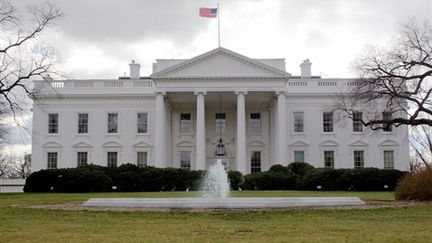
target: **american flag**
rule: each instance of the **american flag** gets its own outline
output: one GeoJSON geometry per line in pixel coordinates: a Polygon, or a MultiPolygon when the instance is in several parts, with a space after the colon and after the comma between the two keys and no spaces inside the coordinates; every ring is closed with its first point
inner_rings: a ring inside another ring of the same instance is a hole
{"type": "Polygon", "coordinates": [[[199,11],[199,15],[202,17],[212,18],[216,18],[217,16],[217,10],[219,9],[215,8],[200,8],[199,11]]]}

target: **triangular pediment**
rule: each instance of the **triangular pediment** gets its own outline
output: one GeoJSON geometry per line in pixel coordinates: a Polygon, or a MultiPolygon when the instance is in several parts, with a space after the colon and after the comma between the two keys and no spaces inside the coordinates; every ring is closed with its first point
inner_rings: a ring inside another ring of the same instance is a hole
{"type": "Polygon", "coordinates": [[[90,148],[93,146],[84,142],[80,142],[72,146],[74,148],[90,148]]]}
{"type": "Polygon", "coordinates": [[[142,141],[140,142],[139,142],[133,145],[134,148],[140,148],[147,147],[151,147],[152,145],[142,141]]]}
{"type": "Polygon", "coordinates": [[[354,147],[368,146],[369,144],[366,143],[362,141],[358,140],[359,141],[356,141],[350,144],[349,146],[354,147]]]}
{"type": "Polygon", "coordinates": [[[295,142],[290,144],[289,146],[292,147],[307,147],[310,145],[302,141],[297,141],[295,142]]]}
{"type": "Polygon", "coordinates": [[[153,74],[152,78],[156,79],[161,78],[195,78],[204,77],[208,78],[217,77],[247,77],[280,78],[286,78],[290,76],[290,74],[284,71],[266,64],[257,60],[252,59],[221,47],[220,47],[211,51],[190,59],[182,61],[174,65],[159,71],[153,74]]]}

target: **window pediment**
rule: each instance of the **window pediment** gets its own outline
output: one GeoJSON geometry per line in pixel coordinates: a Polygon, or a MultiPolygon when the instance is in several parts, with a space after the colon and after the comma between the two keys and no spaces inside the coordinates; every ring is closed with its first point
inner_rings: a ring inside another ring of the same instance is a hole
{"type": "Polygon", "coordinates": [[[119,143],[114,141],[110,141],[105,143],[102,145],[102,147],[107,148],[117,148],[124,147],[119,143]]]}
{"type": "Polygon", "coordinates": [[[340,145],[335,141],[331,140],[326,140],[322,142],[318,145],[321,146],[330,146],[328,147],[332,146],[335,147],[340,145]]]}

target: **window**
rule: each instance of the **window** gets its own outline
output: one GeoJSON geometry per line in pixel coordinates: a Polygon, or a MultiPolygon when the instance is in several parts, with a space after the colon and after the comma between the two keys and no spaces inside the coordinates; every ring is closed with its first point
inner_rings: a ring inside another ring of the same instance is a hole
{"type": "Polygon", "coordinates": [[[110,167],[117,167],[118,155],[118,153],[116,152],[107,152],[107,166],[110,167]]]}
{"type": "Polygon", "coordinates": [[[354,168],[363,168],[364,166],[364,151],[354,151],[353,156],[354,154],[354,168]]]}
{"type": "Polygon", "coordinates": [[[250,125],[250,132],[251,134],[255,134],[259,135],[261,132],[261,114],[259,113],[251,113],[250,116],[249,127],[250,125]]]}
{"type": "MultiPolygon", "coordinates": [[[[390,112],[383,112],[382,114],[384,122],[385,121],[390,121],[392,118],[392,113],[390,112]]],[[[391,125],[383,129],[384,132],[390,132],[392,131],[392,127],[391,125]]],[[[386,126],[385,124],[382,125],[386,126]]]]}
{"type": "Polygon", "coordinates": [[[394,151],[392,150],[385,150],[384,153],[384,169],[394,169],[394,151]]]}
{"type": "Polygon", "coordinates": [[[216,132],[217,134],[221,133],[225,133],[225,123],[226,117],[225,113],[216,113],[215,117],[216,125],[216,132]]]}
{"type": "Polygon", "coordinates": [[[190,170],[191,166],[191,151],[181,151],[180,154],[180,166],[181,168],[190,170]]]}
{"type": "Polygon", "coordinates": [[[323,115],[323,131],[326,132],[333,132],[333,112],[324,112],[323,115]]]}
{"type": "Polygon", "coordinates": [[[304,151],[294,151],[294,162],[305,162],[304,151]]]}
{"type": "Polygon", "coordinates": [[[295,112],[293,113],[294,121],[294,132],[299,133],[305,132],[304,131],[304,113],[302,112],[295,112]]]}
{"type": "Polygon", "coordinates": [[[148,113],[137,113],[137,133],[147,133],[148,131],[148,113]]]}
{"type": "Polygon", "coordinates": [[[251,157],[251,173],[256,173],[261,171],[261,152],[259,151],[253,151],[251,157]]]}
{"type": "Polygon", "coordinates": [[[58,122],[59,114],[55,114],[51,113],[52,114],[48,114],[48,133],[53,134],[57,134],[58,132],[58,122]]]}
{"type": "Polygon", "coordinates": [[[324,167],[327,168],[334,168],[334,151],[324,151],[324,167]]]}
{"type": "Polygon", "coordinates": [[[47,155],[47,169],[55,169],[57,168],[58,154],[57,152],[48,152],[47,155]]]}
{"type": "Polygon", "coordinates": [[[192,127],[191,114],[189,113],[181,113],[180,118],[180,130],[181,134],[188,134],[192,133],[192,127]]]}
{"type": "Polygon", "coordinates": [[[362,112],[354,112],[353,115],[353,132],[361,132],[363,131],[362,116],[362,112]]]}
{"type": "Polygon", "coordinates": [[[108,133],[118,133],[118,113],[108,113],[108,133]]]}
{"type": "Polygon", "coordinates": [[[80,166],[87,165],[88,161],[88,152],[77,152],[77,164],[78,168],[80,166]]]}
{"type": "Polygon", "coordinates": [[[88,113],[79,113],[78,116],[78,133],[80,134],[84,134],[88,133],[88,113]]]}
{"type": "Polygon", "coordinates": [[[137,165],[138,167],[142,167],[147,166],[147,152],[137,152],[137,165]]]}

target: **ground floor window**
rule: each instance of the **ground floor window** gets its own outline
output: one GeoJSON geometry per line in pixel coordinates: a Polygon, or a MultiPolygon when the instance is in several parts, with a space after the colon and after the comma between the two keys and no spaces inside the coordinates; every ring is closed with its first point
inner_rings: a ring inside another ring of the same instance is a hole
{"type": "Polygon", "coordinates": [[[294,162],[305,162],[305,160],[304,151],[302,150],[297,150],[295,151],[294,152],[294,162]]]}
{"type": "Polygon", "coordinates": [[[394,169],[394,154],[393,150],[385,150],[384,153],[384,169],[394,169]]]}
{"type": "Polygon", "coordinates": [[[118,153],[116,152],[107,152],[107,166],[110,167],[117,167],[118,157],[118,153]]]}
{"type": "Polygon", "coordinates": [[[191,168],[191,151],[181,151],[180,154],[180,166],[181,168],[190,170],[191,168]]]}
{"type": "Polygon", "coordinates": [[[142,167],[147,166],[147,152],[145,152],[139,151],[141,152],[137,152],[137,165],[138,167],[142,167]]]}
{"type": "Polygon", "coordinates": [[[55,169],[57,168],[58,158],[58,153],[56,152],[48,152],[47,155],[47,169],[55,169]]]}
{"type": "Polygon", "coordinates": [[[80,166],[87,165],[88,161],[88,152],[77,152],[77,164],[78,168],[80,166]]]}
{"type": "Polygon", "coordinates": [[[360,151],[362,150],[358,151],[354,151],[353,155],[354,157],[354,168],[363,168],[364,166],[364,151],[360,151]]]}
{"type": "Polygon", "coordinates": [[[251,155],[251,173],[256,173],[261,171],[261,152],[259,151],[253,151],[251,155]]]}
{"type": "Polygon", "coordinates": [[[324,167],[327,168],[334,168],[334,151],[324,151],[324,167]]]}

